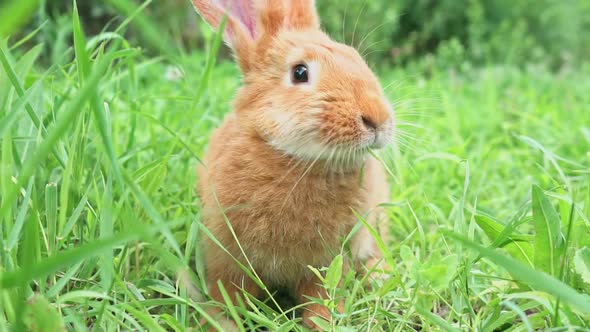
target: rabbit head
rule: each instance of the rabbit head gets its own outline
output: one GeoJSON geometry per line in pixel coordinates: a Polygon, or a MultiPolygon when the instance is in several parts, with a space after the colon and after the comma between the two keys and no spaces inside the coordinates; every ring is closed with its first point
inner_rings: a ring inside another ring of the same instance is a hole
{"type": "Polygon", "coordinates": [[[301,160],[322,160],[331,162],[335,165],[350,164],[364,160],[370,148],[382,148],[392,139],[394,127],[393,111],[378,80],[361,56],[354,48],[334,41],[320,29],[320,23],[314,0],[193,0],[194,7],[210,25],[217,28],[227,14],[223,38],[232,49],[243,76],[243,85],[237,94],[234,107],[242,130],[257,135],[276,150],[301,160]]]}

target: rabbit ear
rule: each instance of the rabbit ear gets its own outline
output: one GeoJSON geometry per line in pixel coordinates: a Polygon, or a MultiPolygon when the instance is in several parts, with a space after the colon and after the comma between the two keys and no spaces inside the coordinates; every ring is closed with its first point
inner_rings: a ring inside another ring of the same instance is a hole
{"type": "Polygon", "coordinates": [[[290,6],[289,13],[287,21],[290,29],[320,29],[320,21],[319,16],[317,12],[315,4],[315,0],[290,0],[290,6]]]}
{"type": "Polygon", "coordinates": [[[285,10],[285,0],[257,0],[256,3],[256,11],[258,16],[259,22],[257,31],[260,36],[273,36],[285,26],[286,11],[285,10]]]}
{"type": "Polygon", "coordinates": [[[192,0],[193,5],[199,14],[214,28],[218,28],[223,19],[224,15],[227,15],[227,21],[224,33],[224,40],[233,49],[240,67],[244,73],[248,71],[255,56],[254,52],[256,43],[260,40],[268,40],[274,36],[282,29],[304,30],[309,29],[319,29],[319,20],[314,0],[192,0]]]}
{"type": "Polygon", "coordinates": [[[314,0],[253,0],[257,3],[256,10],[259,17],[258,30],[258,34],[264,36],[272,36],[282,29],[300,30],[311,29],[320,29],[319,17],[316,10],[314,0]]]}
{"type": "Polygon", "coordinates": [[[256,16],[253,6],[254,0],[192,0],[193,5],[196,10],[213,28],[217,29],[221,23],[225,15],[227,15],[226,25],[224,31],[224,40],[233,50],[240,66],[243,71],[247,71],[249,54],[255,39],[257,31],[255,21],[256,16]]]}

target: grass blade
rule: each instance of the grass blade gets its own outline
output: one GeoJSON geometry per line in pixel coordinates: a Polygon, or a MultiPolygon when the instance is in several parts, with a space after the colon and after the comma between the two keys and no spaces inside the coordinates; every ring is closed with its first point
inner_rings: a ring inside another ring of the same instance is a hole
{"type": "Polygon", "coordinates": [[[166,224],[166,223],[157,210],[141,189],[133,180],[129,175],[123,172],[123,178],[125,182],[129,187],[134,196],[138,199],[144,210],[163,234],[167,241],[168,241],[172,248],[179,257],[183,257],[182,252],[179,246],[172,233],[166,224]]]}
{"type": "Polygon", "coordinates": [[[91,242],[67,251],[63,251],[42,260],[36,264],[27,264],[15,271],[3,273],[0,277],[0,288],[4,289],[22,286],[28,282],[40,278],[45,277],[53,273],[66,266],[70,266],[90,257],[98,255],[108,248],[128,242],[138,238],[140,234],[136,231],[133,232],[121,233],[115,236],[108,238],[91,242]]]}
{"type": "Polygon", "coordinates": [[[416,311],[426,318],[427,318],[430,323],[435,325],[448,332],[457,332],[461,331],[461,330],[450,325],[450,324],[440,317],[429,311],[417,305],[416,310],[416,311]]]}
{"type": "Polygon", "coordinates": [[[25,193],[25,195],[22,201],[20,209],[17,216],[14,224],[10,232],[7,243],[6,242],[7,251],[12,251],[16,246],[19,240],[26,218],[27,213],[29,210],[31,195],[33,188],[33,179],[31,179],[28,184],[25,193]]]}
{"type": "Polygon", "coordinates": [[[578,273],[585,282],[590,285],[590,248],[585,247],[578,250],[575,254],[573,261],[576,273],[578,273]]]}
{"type": "Polygon", "coordinates": [[[25,326],[27,326],[29,331],[66,331],[65,327],[61,317],[54,306],[42,295],[37,295],[28,301],[25,310],[24,319],[25,326]]]}
{"type": "Polygon", "coordinates": [[[196,90],[194,100],[194,106],[198,105],[205,90],[208,85],[209,79],[211,75],[212,70],[216,61],[216,57],[222,40],[223,34],[227,20],[227,17],[224,16],[217,30],[217,33],[211,47],[210,52],[207,57],[207,61],[203,72],[201,75],[199,82],[199,85],[196,90]]]}
{"type": "Polygon", "coordinates": [[[89,57],[86,51],[86,43],[84,33],[81,26],[79,17],[78,12],[77,4],[76,0],[73,0],[73,13],[72,18],[74,46],[75,52],[75,60],[76,60],[79,78],[79,83],[83,84],[89,73],[91,68],[90,61],[89,57]]]}
{"type": "MultiPolygon", "coordinates": [[[[153,22],[148,16],[137,11],[136,5],[134,2],[127,0],[108,0],[107,2],[111,4],[118,11],[125,16],[135,16],[134,23],[137,27],[137,31],[139,31],[141,35],[148,43],[157,48],[160,52],[173,58],[176,54],[173,52],[178,48],[173,46],[172,42],[156,28],[158,25],[153,22]]],[[[146,3],[151,3],[151,0],[147,0],[146,3]]]]}
{"type": "Polygon", "coordinates": [[[590,296],[579,293],[568,285],[553,277],[545,273],[533,269],[507,256],[503,255],[492,249],[484,247],[465,238],[455,233],[444,231],[445,234],[454,240],[476,251],[502,267],[522,282],[538,290],[545,292],[554,296],[578,309],[582,313],[590,315],[590,296]]]}
{"type": "MultiPolygon", "coordinates": [[[[92,96],[92,101],[91,106],[98,130],[101,136],[104,146],[111,161],[112,166],[119,183],[122,183],[122,177],[117,162],[111,137],[111,133],[108,116],[108,106],[103,107],[97,94],[92,96]]],[[[86,39],[80,23],[76,1],[74,1],[73,20],[73,31],[76,61],[78,68],[78,74],[82,85],[91,69],[91,65],[89,56],[86,50],[86,39]]],[[[133,52],[128,56],[132,56],[133,52]]]]}
{"type": "Polygon", "coordinates": [[[63,112],[50,131],[43,142],[41,142],[32,156],[25,161],[17,179],[16,185],[6,195],[4,202],[0,208],[0,216],[5,214],[9,207],[9,203],[15,199],[19,190],[24,184],[35,172],[39,164],[45,159],[61,137],[66,133],[68,128],[85,104],[95,91],[97,85],[108,66],[110,62],[109,58],[105,57],[96,67],[88,81],[75,98],[68,109],[63,112]]]}
{"type": "Polygon", "coordinates": [[[225,303],[228,310],[232,318],[236,324],[238,328],[239,331],[243,332],[245,331],[243,325],[243,324],[236,310],[235,306],[225,288],[220,280],[218,280],[217,285],[225,303]]]}
{"type": "MultiPolygon", "coordinates": [[[[0,62],[3,67],[5,72],[10,80],[18,95],[21,99],[25,94],[25,91],[22,84],[18,78],[18,74],[12,65],[9,60],[9,54],[7,49],[5,49],[4,45],[0,43],[0,62]]],[[[27,113],[37,128],[41,130],[42,133],[45,137],[46,133],[46,129],[41,121],[32,107],[30,103],[26,102],[25,107],[27,113]]],[[[65,163],[62,158],[59,154],[55,148],[53,152],[56,158],[61,165],[65,167],[65,163]]],[[[38,52],[40,52],[42,48],[38,48],[38,52]]],[[[34,49],[29,52],[35,51],[34,49]]]]}
{"type": "Polygon", "coordinates": [[[559,262],[562,250],[563,244],[560,228],[560,220],[556,211],[540,187],[533,186],[532,193],[533,219],[535,227],[534,254],[535,252],[534,263],[536,268],[552,275],[557,276],[559,262]]]}
{"type": "MultiPolygon", "coordinates": [[[[111,177],[107,177],[101,207],[99,233],[100,231],[100,238],[110,238],[113,234],[113,211],[112,182],[111,177]]],[[[113,252],[111,248],[106,248],[101,258],[102,262],[100,268],[101,284],[104,290],[108,291],[111,286],[113,279],[114,268],[113,267],[113,252]]]]}
{"type": "Polygon", "coordinates": [[[14,0],[4,4],[3,3],[0,13],[0,39],[8,36],[19,28],[33,13],[39,2],[39,0],[14,0]]]}
{"type": "Polygon", "coordinates": [[[53,254],[56,249],[57,239],[56,240],[57,230],[57,183],[50,183],[46,186],[45,191],[46,217],[46,221],[48,245],[47,251],[49,255],[53,254]]]}
{"type": "Polygon", "coordinates": [[[71,214],[67,222],[64,226],[59,236],[61,242],[65,241],[67,237],[72,230],[74,226],[78,220],[81,214],[87,203],[87,196],[83,196],[82,198],[74,210],[71,214]]]}
{"type": "Polygon", "coordinates": [[[533,247],[531,244],[532,240],[533,239],[521,234],[513,234],[514,230],[510,224],[510,229],[504,225],[490,217],[480,214],[476,214],[474,218],[477,224],[493,242],[493,246],[497,246],[504,249],[513,257],[533,267],[534,254],[533,247]]]}
{"type": "Polygon", "coordinates": [[[129,305],[124,305],[121,306],[136,318],[139,322],[143,324],[144,327],[147,328],[147,331],[162,332],[167,331],[162,327],[152,318],[150,314],[141,310],[135,308],[129,305]]]}

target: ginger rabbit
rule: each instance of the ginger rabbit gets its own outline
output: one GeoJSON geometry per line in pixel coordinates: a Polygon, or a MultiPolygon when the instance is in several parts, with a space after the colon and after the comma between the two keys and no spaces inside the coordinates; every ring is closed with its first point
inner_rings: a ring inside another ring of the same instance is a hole
{"type": "MultiPolygon", "coordinates": [[[[326,297],[325,290],[307,266],[320,267],[328,265],[340,250],[343,238],[351,232],[358,219],[353,212],[370,213],[368,221],[385,235],[377,205],[387,201],[389,195],[386,175],[381,164],[369,155],[369,150],[384,147],[392,140],[394,125],[393,111],[376,77],[355,49],[332,40],[321,30],[314,0],[192,0],[196,10],[215,29],[227,13],[224,38],[232,49],[243,76],[243,84],[235,97],[233,108],[213,135],[202,166],[198,170],[203,223],[222,245],[224,250],[209,239],[204,240],[206,270],[210,296],[217,301],[224,302],[216,283],[220,281],[233,299],[243,289],[255,296],[263,296],[262,291],[235,262],[234,258],[248,266],[244,253],[257,274],[268,287],[283,287],[292,291],[296,300],[302,303],[308,302],[308,297],[326,297]]],[[[351,254],[356,261],[372,265],[380,260],[381,255],[368,231],[363,226],[350,241],[351,254]]],[[[315,315],[328,319],[330,314],[327,308],[313,303],[303,311],[304,324],[315,327],[310,318],[315,315]]]]}

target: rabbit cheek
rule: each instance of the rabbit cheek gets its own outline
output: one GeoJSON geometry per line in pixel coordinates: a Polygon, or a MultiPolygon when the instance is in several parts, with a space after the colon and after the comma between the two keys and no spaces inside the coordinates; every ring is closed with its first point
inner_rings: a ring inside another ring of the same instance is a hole
{"type": "Polygon", "coordinates": [[[264,111],[262,116],[257,120],[261,125],[263,136],[267,141],[273,141],[275,144],[288,137],[296,130],[298,124],[296,118],[291,114],[284,111],[273,108],[271,108],[264,111]]]}
{"type": "Polygon", "coordinates": [[[286,154],[306,159],[315,158],[326,148],[320,142],[317,131],[320,123],[316,115],[320,112],[315,109],[301,111],[278,109],[266,109],[258,122],[261,128],[259,131],[264,140],[270,144],[273,148],[286,154]]]}

